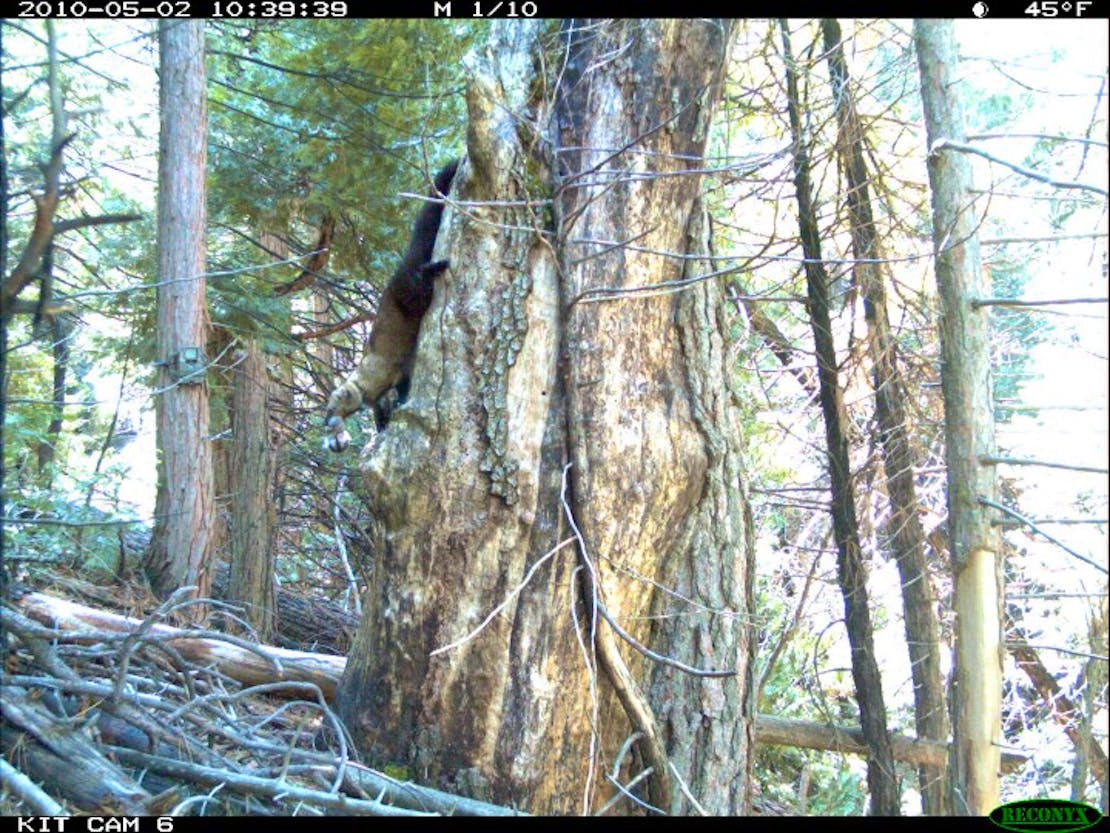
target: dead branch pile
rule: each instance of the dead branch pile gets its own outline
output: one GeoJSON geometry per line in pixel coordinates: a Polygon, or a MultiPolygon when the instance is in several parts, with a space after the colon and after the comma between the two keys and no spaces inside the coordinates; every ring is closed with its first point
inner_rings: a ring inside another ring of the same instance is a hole
{"type": "Polygon", "coordinates": [[[163,623],[186,612],[192,603],[173,596],[140,623],[40,594],[13,591],[13,603],[0,608],[6,650],[4,674],[0,682],[1,806],[5,813],[60,815],[74,811],[99,814],[405,815],[414,816],[455,814],[504,815],[515,812],[397,780],[356,762],[342,725],[328,706],[327,688],[338,678],[337,669],[318,665],[334,659],[342,670],[342,659],[270,648],[213,630],[177,630],[163,623]]]}
{"type": "MultiPolygon", "coordinates": [[[[347,660],[343,657],[268,646],[216,631],[174,627],[164,622],[192,605],[170,599],[145,619],[134,619],[24,588],[0,608],[0,621],[7,638],[6,672],[0,685],[0,736],[5,752],[0,761],[0,811],[57,815],[71,808],[90,813],[322,815],[326,814],[425,815],[432,814],[507,815],[515,811],[390,778],[355,761],[341,724],[329,707],[347,660]]],[[[830,726],[760,715],[754,721],[756,742],[867,754],[859,728],[830,726]]],[[[939,764],[948,753],[946,743],[891,736],[896,759],[916,764],[939,764]]],[[[1009,771],[1025,763],[1021,756],[1005,754],[1002,767],[1009,771]]]]}

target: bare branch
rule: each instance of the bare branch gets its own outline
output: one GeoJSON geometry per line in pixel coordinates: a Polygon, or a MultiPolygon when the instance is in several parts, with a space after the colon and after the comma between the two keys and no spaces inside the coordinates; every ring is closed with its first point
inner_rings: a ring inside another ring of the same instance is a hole
{"type": "Polygon", "coordinates": [[[931,155],[942,149],[949,149],[980,156],[1010,169],[1024,176],[1057,188],[1085,190],[1105,196],[1110,196],[1106,189],[1095,185],[1071,181],[1057,180],[1033,170],[1015,163],[1009,162],[971,145],[948,139],[941,139],[934,143],[930,151],[931,155]]]}
{"type": "Polygon", "coordinates": [[[1033,300],[1002,298],[972,299],[971,304],[973,308],[977,308],[989,306],[1026,307],[1077,304],[1104,304],[1110,301],[1108,297],[1085,297],[1081,298],[1033,300]]]}
{"type": "Polygon", "coordinates": [[[356,324],[368,321],[372,321],[375,317],[375,313],[368,312],[359,314],[336,323],[320,329],[293,334],[293,338],[298,341],[307,341],[322,338],[335,333],[348,329],[356,324]]]}
{"type": "Polygon", "coordinates": [[[1107,567],[1079,553],[1062,542],[1054,536],[1040,528],[1036,523],[1010,508],[998,502],[979,496],[978,503],[995,508],[1014,518],[1062,549],[1074,557],[1094,567],[1105,574],[1109,572],[1107,567]]]}
{"type": "Polygon", "coordinates": [[[1026,466],[1035,466],[1089,473],[1106,474],[1110,472],[1106,467],[1086,466],[1075,464],[1068,464],[1025,458],[1018,458],[982,455],[979,459],[982,464],[986,465],[995,464],[1026,466]]]}
{"type": "Polygon", "coordinates": [[[1108,143],[1088,138],[1057,136],[1049,134],[1031,133],[988,133],[982,134],[969,135],[968,139],[975,141],[993,139],[1013,139],[1017,138],[1036,139],[1043,139],[1052,141],[1080,143],[1104,148],[1108,147],[1108,143]]]}
{"type": "Polygon", "coordinates": [[[643,736],[643,757],[654,770],[652,785],[656,800],[664,806],[670,806],[671,788],[667,756],[656,719],[623,660],[611,633],[603,628],[596,628],[596,617],[602,610],[600,599],[600,580],[595,566],[589,557],[585,540],[579,528],[568,498],[570,464],[564,466],[560,498],[564,512],[578,545],[583,579],[582,595],[591,606],[589,610],[590,642],[630,722],[643,736]]]}
{"type": "Polygon", "coordinates": [[[111,214],[87,217],[74,218],[57,222],[53,226],[55,236],[82,228],[103,225],[129,223],[143,219],[143,215],[135,213],[127,213],[125,214],[111,214]]]}
{"type": "Polygon", "coordinates": [[[500,613],[504,610],[517,595],[527,586],[538,569],[567,545],[574,543],[575,538],[571,537],[564,540],[551,549],[536,561],[528,571],[521,582],[508,593],[501,603],[496,606],[483,620],[480,624],[469,633],[455,641],[429,652],[429,656],[435,656],[449,651],[461,646],[475,637],[500,613]]]}
{"type": "Polygon", "coordinates": [[[31,195],[35,205],[35,218],[31,233],[18,264],[4,282],[0,295],[0,320],[7,321],[10,316],[10,305],[25,287],[35,278],[47,247],[54,235],[53,218],[56,211],[59,195],[59,181],[64,149],[72,140],[75,134],[71,134],[55,144],[48,162],[43,166],[44,190],[40,196],[31,195]]]}
{"type": "Polygon", "coordinates": [[[109,750],[127,765],[165,774],[200,784],[213,785],[223,784],[226,789],[249,795],[261,795],[276,801],[290,799],[354,815],[427,817],[439,815],[384,804],[377,800],[362,800],[327,792],[299,787],[282,779],[265,778],[156,756],[113,745],[109,750]]]}

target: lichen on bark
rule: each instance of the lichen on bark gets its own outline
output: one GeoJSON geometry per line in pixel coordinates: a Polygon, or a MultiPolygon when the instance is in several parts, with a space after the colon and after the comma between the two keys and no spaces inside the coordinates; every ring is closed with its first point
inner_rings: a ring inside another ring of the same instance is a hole
{"type": "Polygon", "coordinates": [[[490,340],[482,347],[475,361],[479,393],[486,419],[485,434],[488,445],[482,457],[479,469],[490,476],[490,493],[500,496],[509,507],[519,500],[517,477],[520,463],[509,454],[509,416],[507,408],[508,376],[521,350],[528,327],[526,303],[532,287],[531,275],[526,269],[515,269],[509,284],[502,289],[495,302],[491,317],[490,340]]]}

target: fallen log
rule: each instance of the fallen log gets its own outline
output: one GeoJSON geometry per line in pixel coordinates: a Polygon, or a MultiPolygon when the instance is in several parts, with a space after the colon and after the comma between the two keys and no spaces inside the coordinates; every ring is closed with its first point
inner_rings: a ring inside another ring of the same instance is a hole
{"type": "Polygon", "coordinates": [[[0,757],[0,784],[37,815],[50,816],[60,816],[65,814],[65,808],[51,797],[43,790],[29,777],[11,765],[4,759],[0,757]]]}
{"type": "MultiPolygon", "coordinates": [[[[247,685],[288,682],[293,683],[312,683],[319,687],[325,699],[330,701],[346,663],[345,657],[308,653],[249,643],[245,640],[208,631],[188,631],[155,622],[146,630],[146,638],[166,641],[185,659],[203,666],[211,666],[230,677],[247,685]]],[[[82,632],[96,631],[126,634],[136,631],[144,621],[100,610],[32,591],[13,601],[27,616],[41,623],[74,633],[78,641],[82,632]]]]}
{"type": "MultiPolygon", "coordinates": [[[[779,745],[860,755],[866,755],[868,751],[861,730],[853,727],[844,727],[763,715],[758,715],[755,720],[755,739],[757,744],[779,745]]],[[[899,734],[891,733],[893,759],[919,766],[940,767],[946,763],[949,745],[942,741],[910,738],[899,734]]],[[[1011,753],[1002,753],[1002,770],[1007,773],[1018,769],[1027,761],[1026,757],[1011,753]]]]}
{"type": "MultiPolygon", "coordinates": [[[[346,656],[358,626],[359,617],[347,612],[338,604],[324,599],[312,598],[277,587],[274,594],[275,622],[274,643],[283,648],[346,656]]],[[[213,572],[212,591],[214,597],[226,600],[230,572],[227,564],[219,563],[213,572]]]]}
{"type": "Polygon", "coordinates": [[[0,685],[0,709],[5,723],[0,728],[0,740],[32,781],[45,784],[84,811],[100,814],[110,813],[145,814],[151,795],[103,755],[80,731],[50,715],[40,703],[32,701],[21,686],[0,685]]]}

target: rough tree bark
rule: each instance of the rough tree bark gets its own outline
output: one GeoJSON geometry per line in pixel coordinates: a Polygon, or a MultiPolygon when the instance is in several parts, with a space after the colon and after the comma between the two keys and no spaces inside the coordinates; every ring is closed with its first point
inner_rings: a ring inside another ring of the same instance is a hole
{"type": "MultiPolygon", "coordinates": [[[[919,737],[945,741],[949,732],[939,642],[939,624],[935,610],[935,598],[927,567],[924,531],[919,518],[914,473],[915,458],[910,440],[906,406],[906,389],[896,350],[896,339],[889,322],[884,275],[881,262],[883,255],[872,213],[863,129],[856,110],[837,20],[824,19],[821,26],[833,85],[839,131],[839,149],[844,176],[852,242],[854,280],[863,297],[876,401],[875,409],[890,507],[891,544],[899,571],[903,600],[905,629],[913,682],[916,729],[919,737]]],[[[918,771],[924,812],[930,815],[947,815],[944,770],[924,767],[918,771]]]]}
{"type": "Polygon", "coordinates": [[[849,454],[848,426],[829,312],[829,278],[822,262],[819,232],[813,203],[808,148],[802,129],[797,74],[786,20],[779,20],[786,71],[788,114],[793,142],[795,181],[807,287],[807,311],[814,337],[821,405],[825,429],[830,492],[830,509],[837,548],[837,573],[845,610],[845,624],[851,648],[852,675],[860,716],[860,725],[870,751],[867,780],[871,799],[870,812],[877,815],[899,815],[901,803],[889,733],[880,672],[875,654],[865,566],[862,555],[849,454]]]}
{"type": "Polygon", "coordinates": [[[667,810],[692,808],[669,782],[674,772],[708,812],[741,811],[747,783],[749,731],[742,717],[748,659],[748,553],[734,412],[726,375],[717,286],[700,282],[683,293],[588,304],[585,293],[604,287],[649,285],[696,272],[706,239],[697,174],[728,40],[728,25],[700,21],[579,24],[556,34],[549,25],[515,22],[491,27],[491,42],[469,66],[467,160],[459,171],[434,257],[451,260],[424,321],[409,402],[363,454],[361,491],[376,516],[374,565],[361,621],[335,707],[371,759],[404,764],[432,783],[536,812],[589,812],[612,794],[603,774],[616,770],[624,781],[641,769],[635,757],[654,762],[651,797],[667,810]],[[651,665],[616,638],[591,598],[595,588],[609,615],[641,642],[684,661],[740,673],[710,680],[651,665]],[[547,91],[558,85],[557,147],[544,132],[552,113],[547,91]]]}
{"type": "Polygon", "coordinates": [[[979,458],[996,456],[989,346],[989,308],[972,306],[972,300],[990,295],[981,270],[977,232],[978,216],[972,209],[970,161],[960,151],[933,149],[942,138],[962,142],[965,131],[957,74],[958,62],[951,21],[915,21],[914,31],[929,147],[928,171],[931,188],[936,269],[940,298],[940,327],[948,493],[948,525],[954,578],[955,636],[955,671],[950,703],[955,755],[948,768],[953,812],[985,816],[999,803],[1003,641],[1001,628],[1003,595],[999,534],[982,499],[997,502],[996,469],[979,458]]]}
{"type": "Polygon", "coordinates": [[[253,627],[259,641],[270,642],[274,631],[274,565],[271,550],[275,521],[274,485],[275,457],[271,441],[268,401],[271,388],[266,357],[256,339],[248,337],[237,355],[233,378],[231,410],[232,443],[228,476],[231,495],[230,570],[227,599],[244,605],[243,618],[253,627]]]}
{"type": "MultiPolygon", "coordinates": [[[[702,21],[655,24],[632,22],[614,26],[576,22],[565,27],[568,49],[558,106],[559,230],[564,296],[568,305],[565,342],[574,514],[600,579],[599,591],[612,615],[641,641],[697,667],[736,669],[739,677],[701,678],[665,665],[651,666],[651,701],[675,775],[690,785],[708,812],[736,812],[746,805],[749,742],[742,719],[750,637],[743,617],[749,606],[750,551],[736,415],[724,363],[720,287],[710,280],[680,294],[637,294],[629,290],[710,273],[708,229],[697,176],[728,50],[730,23],[702,21]],[[642,620],[648,606],[654,618],[642,620]]],[[[619,648],[637,678],[645,674],[644,659],[622,643],[619,648]]],[[[670,810],[692,810],[673,788],[670,810]]]]}
{"type": "Polygon", "coordinates": [[[205,196],[206,112],[203,21],[174,21],[159,26],[161,132],[159,166],[158,223],[157,358],[164,363],[158,375],[157,440],[160,453],[154,534],[142,564],[155,590],[164,595],[184,585],[195,585],[200,596],[209,594],[210,531],[213,511],[213,480],[209,430],[208,393],[202,370],[201,381],[176,379],[171,366],[182,348],[196,347],[202,351],[208,340],[209,321],[205,297],[205,196]]]}

